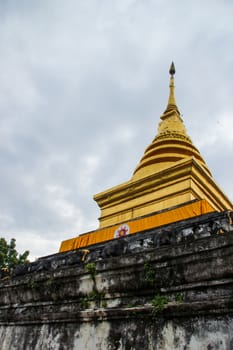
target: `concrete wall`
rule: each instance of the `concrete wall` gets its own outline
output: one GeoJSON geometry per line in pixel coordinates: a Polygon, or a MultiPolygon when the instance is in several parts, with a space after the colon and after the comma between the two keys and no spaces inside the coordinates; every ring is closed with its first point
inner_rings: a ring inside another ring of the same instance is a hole
{"type": "Polygon", "coordinates": [[[71,350],[75,349],[122,350],[160,349],[171,350],[206,349],[233,350],[233,233],[232,226],[226,215],[214,214],[163,228],[163,237],[167,236],[166,240],[161,239],[161,230],[146,232],[102,245],[91,247],[89,254],[85,256],[83,251],[75,251],[39,259],[36,263],[16,269],[14,277],[0,282],[0,342],[2,350],[71,350]],[[174,240],[173,232],[180,239],[174,240]]]}

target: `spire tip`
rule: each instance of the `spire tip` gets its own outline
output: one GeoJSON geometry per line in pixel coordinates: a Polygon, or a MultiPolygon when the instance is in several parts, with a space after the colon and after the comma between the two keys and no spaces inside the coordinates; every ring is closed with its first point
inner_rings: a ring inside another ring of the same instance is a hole
{"type": "Polygon", "coordinates": [[[175,73],[175,67],[174,62],[172,62],[170,67],[169,72],[171,76],[172,78],[175,73]]]}

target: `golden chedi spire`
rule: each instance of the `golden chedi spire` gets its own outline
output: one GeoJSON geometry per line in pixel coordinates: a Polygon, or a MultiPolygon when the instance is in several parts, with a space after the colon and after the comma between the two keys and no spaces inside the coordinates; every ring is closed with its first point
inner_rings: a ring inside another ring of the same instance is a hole
{"type": "Polygon", "coordinates": [[[94,198],[101,210],[101,214],[99,220],[100,224],[100,228],[118,224],[163,210],[168,210],[175,206],[184,205],[193,201],[205,200],[215,210],[233,209],[233,205],[221,190],[215,182],[205,162],[197,148],[194,146],[187,132],[176,103],[174,79],[175,69],[174,62],[169,69],[170,76],[170,88],[167,106],[164,112],[160,118],[157,134],[152,142],[147,148],[144,153],[130,180],[95,195],[94,198]]]}
{"type": "Polygon", "coordinates": [[[158,126],[158,132],[155,138],[145,151],[144,155],[135,170],[133,176],[135,178],[141,178],[152,174],[171,166],[174,163],[188,157],[192,156],[198,159],[210,176],[211,174],[208,168],[196,147],[193,144],[187,132],[176,103],[174,79],[175,69],[174,63],[172,62],[169,72],[171,76],[169,88],[170,88],[168,101],[166,109],[160,118],[161,120],[158,126]]]}
{"type": "Polygon", "coordinates": [[[175,67],[173,62],[169,70],[170,76],[170,92],[166,109],[160,118],[157,135],[146,150],[133,175],[130,180],[95,195],[94,199],[97,203],[101,211],[99,219],[99,230],[62,242],[60,251],[70,250],[120,237],[126,234],[141,232],[158,227],[215,211],[233,210],[233,205],[221,190],[215,182],[204,160],[188,135],[176,103],[174,81],[175,67]]]}

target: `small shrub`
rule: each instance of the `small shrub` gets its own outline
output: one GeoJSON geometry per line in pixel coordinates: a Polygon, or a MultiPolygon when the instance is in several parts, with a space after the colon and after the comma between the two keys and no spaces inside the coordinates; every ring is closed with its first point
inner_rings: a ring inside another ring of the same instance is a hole
{"type": "Polygon", "coordinates": [[[107,302],[105,300],[101,302],[101,306],[104,308],[107,308],[107,302]]]}
{"type": "Polygon", "coordinates": [[[169,301],[168,297],[167,296],[163,296],[158,294],[152,299],[152,303],[151,301],[153,308],[153,315],[155,315],[161,311],[165,308],[169,301]]]}
{"type": "Polygon", "coordinates": [[[81,298],[80,301],[80,306],[82,310],[88,309],[90,304],[89,301],[88,297],[83,297],[85,298],[81,298]]]}
{"type": "Polygon", "coordinates": [[[95,302],[98,307],[100,307],[102,304],[102,307],[106,307],[103,305],[107,305],[106,301],[103,300],[104,296],[105,298],[105,293],[103,292],[99,292],[93,291],[86,296],[80,299],[80,303],[81,309],[85,309],[90,308],[90,302],[95,302]]]}
{"type": "Polygon", "coordinates": [[[182,303],[183,301],[183,297],[182,293],[176,293],[175,297],[175,301],[178,303],[182,303]]]}
{"type": "Polygon", "coordinates": [[[32,289],[33,290],[39,290],[40,289],[40,285],[39,282],[32,279],[28,281],[28,287],[32,289]]]}
{"type": "Polygon", "coordinates": [[[146,262],[144,265],[145,276],[145,280],[147,281],[150,286],[154,286],[155,282],[155,271],[152,266],[150,262],[146,262]]]}
{"type": "Polygon", "coordinates": [[[89,263],[85,265],[85,271],[91,275],[92,279],[94,279],[96,274],[96,268],[95,263],[89,263]]]}

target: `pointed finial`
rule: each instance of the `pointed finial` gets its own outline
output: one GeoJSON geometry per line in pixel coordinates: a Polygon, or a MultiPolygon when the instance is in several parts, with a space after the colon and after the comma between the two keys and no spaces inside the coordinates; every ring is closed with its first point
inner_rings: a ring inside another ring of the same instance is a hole
{"type": "Polygon", "coordinates": [[[172,110],[176,110],[180,115],[178,108],[176,104],[175,94],[174,90],[175,90],[174,80],[175,68],[174,62],[172,62],[169,71],[170,76],[171,74],[169,87],[170,89],[168,101],[167,107],[164,113],[161,117],[162,119],[165,117],[166,117],[166,112],[172,110]]]}
{"type": "Polygon", "coordinates": [[[169,72],[171,76],[172,78],[175,73],[175,66],[173,61],[172,61],[169,72]]]}

